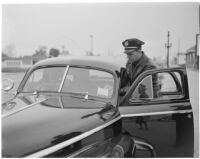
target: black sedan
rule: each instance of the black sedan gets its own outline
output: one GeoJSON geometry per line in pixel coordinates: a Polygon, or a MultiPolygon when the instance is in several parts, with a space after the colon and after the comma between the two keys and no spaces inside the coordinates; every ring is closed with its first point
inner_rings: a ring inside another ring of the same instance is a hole
{"type": "MultiPolygon", "coordinates": [[[[144,72],[139,76],[125,94],[120,93],[120,82],[123,77],[125,63],[114,59],[95,57],[67,57],[65,58],[54,58],[41,61],[28,70],[20,84],[14,97],[6,102],[2,103],[2,109],[13,108],[18,108],[13,110],[8,111],[2,115],[2,156],[5,157],[192,157],[194,149],[194,138],[193,115],[192,108],[190,103],[186,70],[183,68],[155,69],[144,72]],[[156,77],[158,82],[156,86],[152,79],[156,77]]],[[[10,83],[3,89],[7,91],[12,88],[10,83]]]]}

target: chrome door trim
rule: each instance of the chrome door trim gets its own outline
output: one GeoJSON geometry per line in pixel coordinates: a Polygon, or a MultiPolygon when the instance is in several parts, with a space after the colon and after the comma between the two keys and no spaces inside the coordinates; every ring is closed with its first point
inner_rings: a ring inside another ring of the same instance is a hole
{"type": "Polygon", "coordinates": [[[169,114],[184,113],[191,113],[192,111],[192,109],[189,110],[180,110],[170,111],[156,112],[143,113],[129,114],[122,114],[121,116],[122,118],[129,117],[146,116],[152,115],[150,116],[155,115],[160,115],[169,114]]]}

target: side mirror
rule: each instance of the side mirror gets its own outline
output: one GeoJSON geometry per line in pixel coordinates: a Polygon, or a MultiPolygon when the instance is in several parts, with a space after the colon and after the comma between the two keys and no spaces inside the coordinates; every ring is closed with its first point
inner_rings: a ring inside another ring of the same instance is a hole
{"type": "Polygon", "coordinates": [[[7,92],[11,90],[14,86],[14,82],[10,79],[5,78],[4,80],[3,78],[2,85],[2,90],[3,90],[7,92]]]}

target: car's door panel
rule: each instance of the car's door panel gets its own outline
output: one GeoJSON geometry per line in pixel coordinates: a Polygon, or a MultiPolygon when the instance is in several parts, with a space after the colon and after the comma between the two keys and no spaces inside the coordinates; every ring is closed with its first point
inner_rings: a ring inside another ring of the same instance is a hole
{"type": "Polygon", "coordinates": [[[154,146],[158,157],[192,157],[193,155],[194,132],[193,123],[193,117],[192,108],[190,103],[189,98],[186,74],[185,69],[174,69],[152,70],[144,73],[140,75],[132,85],[129,90],[124,97],[123,97],[119,107],[119,110],[123,120],[123,128],[128,131],[134,136],[146,139],[154,146]],[[155,81],[151,80],[155,77],[161,80],[158,87],[154,86],[155,81]],[[153,88],[159,88],[158,90],[153,88]],[[179,74],[179,77],[176,75],[179,74]],[[151,86],[148,85],[151,83],[151,86]]]}
{"type": "Polygon", "coordinates": [[[157,157],[192,157],[193,153],[193,135],[192,131],[188,131],[188,130],[192,130],[193,126],[192,125],[192,121],[191,114],[186,115],[184,114],[165,114],[163,115],[143,115],[129,118],[127,117],[123,119],[123,128],[131,133],[131,135],[138,137],[143,138],[150,142],[154,147],[157,154],[157,157]]]}

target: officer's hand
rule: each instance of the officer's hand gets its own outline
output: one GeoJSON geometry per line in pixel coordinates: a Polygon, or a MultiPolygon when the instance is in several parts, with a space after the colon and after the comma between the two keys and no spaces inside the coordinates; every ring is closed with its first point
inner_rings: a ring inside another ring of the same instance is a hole
{"type": "Polygon", "coordinates": [[[127,93],[123,90],[120,90],[119,92],[119,96],[123,96],[127,93]]]}
{"type": "Polygon", "coordinates": [[[122,88],[121,88],[119,92],[119,96],[124,96],[126,93],[128,89],[128,87],[126,86],[122,88]]]}

